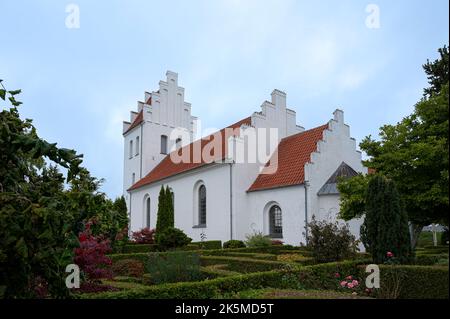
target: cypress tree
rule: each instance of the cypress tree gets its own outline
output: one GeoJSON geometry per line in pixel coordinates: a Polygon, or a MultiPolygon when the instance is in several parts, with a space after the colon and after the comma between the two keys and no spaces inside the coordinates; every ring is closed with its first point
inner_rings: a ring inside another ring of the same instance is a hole
{"type": "Polygon", "coordinates": [[[156,231],[161,233],[164,229],[166,224],[165,220],[166,218],[166,209],[165,190],[164,186],[161,186],[158,199],[158,207],[157,218],[156,231]]]}
{"type": "Polygon", "coordinates": [[[121,197],[116,198],[113,204],[113,208],[115,212],[118,225],[119,229],[121,230],[126,227],[128,226],[129,221],[128,217],[128,213],[125,199],[122,195],[121,197]]]}
{"type": "Polygon", "coordinates": [[[167,227],[174,227],[174,209],[173,194],[169,188],[167,185],[165,193],[166,198],[167,216],[167,227]]]}
{"type": "Polygon", "coordinates": [[[370,252],[375,263],[383,263],[388,259],[387,252],[392,252],[395,258],[401,262],[407,262],[410,257],[410,241],[407,215],[402,206],[399,194],[393,181],[389,180],[385,177],[378,175],[372,178],[369,182],[366,197],[366,214],[364,222],[361,228],[361,238],[368,252],[370,252]]]}

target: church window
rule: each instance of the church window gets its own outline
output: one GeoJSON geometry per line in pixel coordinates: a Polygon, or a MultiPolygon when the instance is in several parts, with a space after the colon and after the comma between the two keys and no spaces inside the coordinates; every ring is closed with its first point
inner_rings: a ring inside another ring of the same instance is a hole
{"type": "Polygon", "coordinates": [[[161,154],[167,154],[167,140],[168,140],[166,135],[161,135],[161,154]]]}
{"type": "Polygon", "coordinates": [[[270,208],[269,215],[269,232],[271,237],[274,238],[281,238],[283,237],[282,232],[283,234],[282,225],[282,213],[280,207],[276,205],[275,205],[270,208]]]}

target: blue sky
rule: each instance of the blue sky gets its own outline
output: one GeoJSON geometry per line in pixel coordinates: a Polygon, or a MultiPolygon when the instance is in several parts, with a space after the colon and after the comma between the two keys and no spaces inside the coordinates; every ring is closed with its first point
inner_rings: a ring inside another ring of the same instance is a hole
{"type": "Polygon", "coordinates": [[[429,58],[435,60],[438,48],[448,43],[448,0],[419,1],[415,0],[377,1],[344,0],[336,1],[265,0],[117,1],[48,1],[0,0],[0,75],[8,89],[23,89],[21,115],[33,119],[40,136],[63,147],[73,148],[84,155],[84,164],[94,176],[107,179],[102,189],[113,198],[121,193],[123,156],[122,135],[122,120],[128,120],[130,110],[136,108],[136,101],[143,99],[144,91],[157,90],[159,80],[164,79],[166,70],[179,72],[179,84],[185,88],[186,100],[192,103],[193,114],[201,118],[203,127],[220,128],[258,111],[262,102],[270,98],[271,91],[276,88],[287,92],[288,106],[296,111],[298,124],[309,128],[325,123],[337,107],[345,110],[345,119],[358,143],[365,135],[376,135],[381,125],[396,122],[410,113],[422,94],[426,79],[421,66],[429,58]],[[66,6],[71,3],[78,5],[80,12],[80,29],[66,28],[66,6]],[[380,28],[367,28],[366,23],[368,3],[379,7],[380,28]]]}

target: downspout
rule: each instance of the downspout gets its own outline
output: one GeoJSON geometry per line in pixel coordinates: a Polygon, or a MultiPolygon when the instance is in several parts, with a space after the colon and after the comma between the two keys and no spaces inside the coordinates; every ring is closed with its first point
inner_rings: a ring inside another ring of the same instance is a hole
{"type": "Polygon", "coordinates": [[[307,181],[304,182],[305,196],[305,238],[306,246],[308,243],[308,194],[307,190],[309,185],[309,182],[307,181]]]}
{"type": "Polygon", "coordinates": [[[130,196],[129,209],[130,207],[129,212],[129,220],[128,235],[130,238],[131,234],[131,215],[132,199],[132,192],[129,192],[130,196]]]}
{"type": "Polygon", "coordinates": [[[232,188],[233,183],[232,172],[232,168],[233,162],[230,162],[230,179],[229,177],[230,183],[230,222],[230,240],[234,239],[233,238],[233,194],[233,186],[232,188]]]}
{"type": "Polygon", "coordinates": [[[143,150],[142,146],[143,144],[143,123],[141,123],[141,128],[140,133],[141,131],[140,138],[140,176],[139,174],[140,178],[141,180],[142,178],[142,166],[143,150]]]}

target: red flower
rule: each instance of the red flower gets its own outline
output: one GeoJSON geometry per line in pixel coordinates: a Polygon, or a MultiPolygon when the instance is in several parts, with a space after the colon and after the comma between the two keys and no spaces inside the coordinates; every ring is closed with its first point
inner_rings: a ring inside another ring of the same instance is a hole
{"type": "Polygon", "coordinates": [[[389,258],[394,257],[394,254],[392,252],[388,251],[386,254],[387,257],[389,258]]]}
{"type": "Polygon", "coordinates": [[[335,278],[339,278],[340,276],[340,274],[336,272],[335,274],[335,278]]]}

